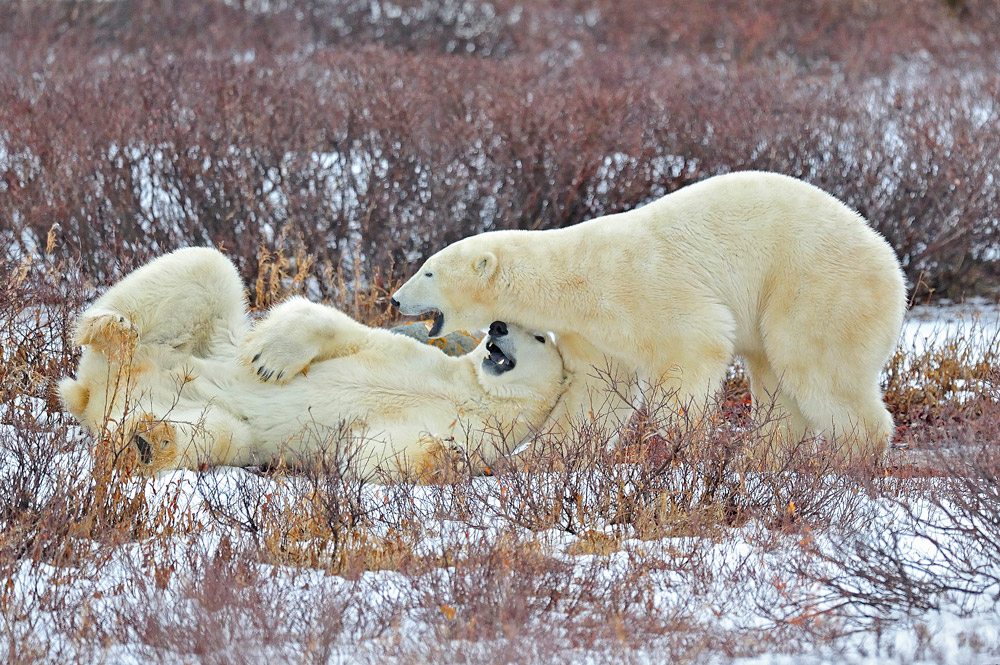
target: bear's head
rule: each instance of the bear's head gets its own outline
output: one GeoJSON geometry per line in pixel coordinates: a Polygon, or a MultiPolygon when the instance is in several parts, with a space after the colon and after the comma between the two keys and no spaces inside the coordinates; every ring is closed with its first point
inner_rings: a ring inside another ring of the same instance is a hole
{"type": "Polygon", "coordinates": [[[103,352],[96,352],[90,344],[83,349],[75,377],[66,377],[58,383],[58,393],[63,405],[95,438],[98,444],[97,453],[105,456],[117,468],[144,475],[152,475],[164,469],[176,468],[183,450],[179,445],[193,439],[188,434],[204,411],[204,406],[181,414],[180,407],[186,404],[184,390],[189,381],[182,366],[174,366],[172,349],[140,349],[130,356],[128,364],[109,362],[103,352]]]}
{"type": "Polygon", "coordinates": [[[515,325],[495,320],[489,327],[489,333],[469,356],[476,364],[476,370],[480,383],[487,392],[500,397],[529,398],[554,402],[561,392],[565,374],[563,361],[554,342],[548,334],[527,331],[515,325]]]}
{"type": "Polygon", "coordinates": [[[498,317],[494,309],[494,298],[490,297],[499,262],[495,253],[484,249],[478,239],[483,236],[475,236],[450,245],[430,257],[416,274],[393,294],[391,301],[404,315],[418,315],[433,313],[434,319],[430,337],[438,337],[460,329],[479,329],[498,317]]]}

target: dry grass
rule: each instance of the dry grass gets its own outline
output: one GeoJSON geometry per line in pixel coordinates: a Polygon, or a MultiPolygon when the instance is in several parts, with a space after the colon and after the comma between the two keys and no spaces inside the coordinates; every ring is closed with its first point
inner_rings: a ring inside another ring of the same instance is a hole
{"type": "Polygon", "coordinates": [[[88,276],[107,284],[135,265],[178,246],[211,244],[228,250],[247,282],[266,290],[276,275],[261,275],[257,247],[286,256],[301,288],[320,298],[345,299],[334,276],[382,288],[407,275],[423,258],[450,242],[486,229],[560,227],[631,208],[713,174],[744,169],[778,170],[819,185],[862,212],[895,248],[918,297],[996,295],[1000,279],[996,247],[1000,138],[995,131],[1000,91],[994,57],[1000,17],[989,0],[964,1],[960,12],[934,0],[888,8],[872,2],[756,2],[752,20],[731,0],[698,4],[629,0],[627,11],[602,2],[486,2],[404,3],[292,0],[277,13],[254,12],[255,2],[53,1],[3,3],[0,13],[0,241],[5,256],[35,256],[54,237],[57,256],[78,263],[88,276]]]}
{"type": "MultiPolygon", "coordinates": [[[[918,300],[998,293],[998,156],[996,52],[1000,15],[990,1],[885,3],[763,0],[750,13],[739,3],[604,2],[235,2],[67,0],[0,4],[0,319],[0,661],[20,663],[164,662],[572,662],[581,660],[702,662],[767,653],[838,652],[853,635],[882,634],[907,616],[996,593],[1000,339],[974,326],[943,344],[900,347],[885,373],[886,399],[900,430],[884,469],[847,468],[814,441],[763,465],[756,456],[770,414],[752,414],[738,366],[706,423],[693,423],[654,400],[622,433],[582,422],[570,436],[539,435],[531,448],[484,471],[474,457],[444,460],[437,485],[363,483],[351,471],[351,442],[331,432],[328,454],[308,468],[193,473],[155,480],[133,478],[110,463],[109,444],[83,435],[57,402],[53,384],[77,365],[70,322],[100,290],[151,257],[184,245],[213,244],[238,264],[256,311],[299,293],[329,303],[374,326],[395,324],[386,296],[429,252],[485,228],[554,228],[634,206],[711,174],[746,168],[776,169],[815,182],[862,211],[896,248],[918,300]]],[[[998,645],[973,633],[963,638],[984,654],[998,645]]]]}
{"type": "MultiPolygon", "coordinates": [[[[107,464],[106,443],[82,437],[51,396],[52,380],[71,371],[76,359],[68,340],[69,323],[89,292],[66,263],[47,258],[12,266],[4,302],[0,447],[6,460],[0,490],[0,571],[13,582],[0,590],[8,662],[94,662],[116,647],[150,662],[171,662],[174,653],[203,662],[255,661],[263,657],[325,663],[353,643],[359,660],[451,658],[493,663],[498,654],[519,661],[569,662],[582,651],[641,659],[644,652],[670,653],[677,663],[787,649],[792,645],[834,645],[854,632],[891,627],[894,613],[933,610],[957,591],[974,595],[995,586],[997,454],[989,436],[1000,422],[997,343],[976,328],[924,352],[902,347],[886,373],[889,403],[911,450],[893,452],[886,469],[848,469],[812,441],[780,457],[777,470],[764,472],[753,452],[770,415],[749,413],[738,367],[707,422],[692,422],[649,399],[647,408],[611,447],[612,432],[582,423],[569,438],[540,434],[528,450],[500,461],[485,478],[470,460],[450,460],[440,485],[364,482],[352,473],[351,442],[332,433],[328,453],[310,467],[234,473],[203,472],[172,481],[134,479],[107,464]],[[707,616],[741,616],[749,604],[772,624],[764,633],[735,625],[723,629],[707,616]],[[941,561],[916,565],[906,544],[914,539],[941,544],[941,561]],[[782,562],[763,580],[760,562],[770,556],[782,562]],[[748,597],[718,592],[733,584],[754,590],[748,597]],[[878,539],[871,539],[870,524],[882,525],[878,539]]],[[[273,302],[302,289],[305,260],[261,251],[258,302],[273,302]]],[[[347,310],[384,316],[383,289],[350,291],[340,275],[347,310]]]]}

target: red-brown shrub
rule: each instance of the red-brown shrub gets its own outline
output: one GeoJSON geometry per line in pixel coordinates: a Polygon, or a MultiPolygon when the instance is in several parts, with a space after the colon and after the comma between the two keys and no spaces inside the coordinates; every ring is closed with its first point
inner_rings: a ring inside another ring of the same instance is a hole
{"type": "Polygon", "coordinates": [[[225,246],[250,282],[255,278],[258,245],[313,255],[314,291],[331,294],[323,274],[336,269],[368,275],[377,266],[403,277],[427,254],[463,236],[494,228],[550,228],[630,208],[708,175],[745,168],[773,169],[813,181],[858,209],[894,244],[913,286],[950,296],[996,293],[1000,272],[994,246],[997,242],[997,74],[990,61],[999,18],[989,2],[963,2],[958,12],[932,0],[895,10],[865,2],[760,3],[748,14],[726,0],[691,7],[632,0],[623,9],[601,3],[463,4],[404,2],[396,10],[378,3],[291,2],[287,10],[269,14],[244,5],[174,0],[162,3],[16,3],[4,6],[0,32],[0,241],[5,255],[38,254],[56,223],[57,253],[80,259],[87,274],[105,283],[155,254],[193,243],[225,246]]]}

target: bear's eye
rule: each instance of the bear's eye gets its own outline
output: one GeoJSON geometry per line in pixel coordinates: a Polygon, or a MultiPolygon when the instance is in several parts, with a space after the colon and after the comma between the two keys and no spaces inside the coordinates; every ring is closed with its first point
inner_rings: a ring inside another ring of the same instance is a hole
{"type": "Polygon", "coordinates": [[[545,340],[544,336],[539,335],[535,335],[535,339],[541,343],[545,344],[545,340]]]}
{"type": "Polygon", "coordinates": [[[433,273],[429,271],[427,272],[425,272],[424,275],[426,277],[433,277],[433,273]]]}

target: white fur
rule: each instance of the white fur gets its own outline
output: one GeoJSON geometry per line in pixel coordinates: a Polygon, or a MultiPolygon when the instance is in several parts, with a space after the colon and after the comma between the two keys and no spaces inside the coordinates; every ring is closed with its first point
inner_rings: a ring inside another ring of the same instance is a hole
{"type": "MultiPolygon", "coordinates": [[[[870,455],[881,449],[892,432],[892,421],[880,398],[879,372],[894,348],[905,309],[905,285],[895,253],[861,216],[820,189],[790,177],[765,172],[742,172],[710,178],[637,209],[558,230],[489,232],[459,241],[432,256],[393,296],[404,314],[418,314],[435,308],[445,316],[441,335],[458,328],[473,328],[497,319],[555,332],[568,369],[576,373],[557,416],[563,420],[591,411],[590,399],[602,389],[589,366],[675,389],[677,405],[699,410],[720,385],[734,356],[743,357],[757,404],[774,399],[788,417],[782,436],[797,440],[808,432],[842,437],[852,451],[870,455]]],[[[612,405],[619,413],[628,406],[619,402],[612,405]]]]}
{"type": "Polygon", "coordinates": [[[77,342],[86,345],[76,377],[62,380],[59,392],[68,409],[98,436],[141,459],[141,445],[152,450],[141,469],[148,472],[206,464],[244,464],[308,458],[329,446],[340,433],[354,441],[353,471],[367,474],[379,467],[391,473],[402,468],[417,469],[436,446],[475,448],[485,441],[487,453],[509,452],[543,424],[560,394],[565,372],[556,346],[515,327],[498,343],[518,361],[514,369],[495,377],[482,368],[487,340],[465,357],[452,357],[410,338],[359,324],[337,310],[296,298],[281,305],[251,331],[241,282],[231,262],[212,249],[186,249],[161,257],[133,273],[103,295],[78,321],[77,342]]]}

